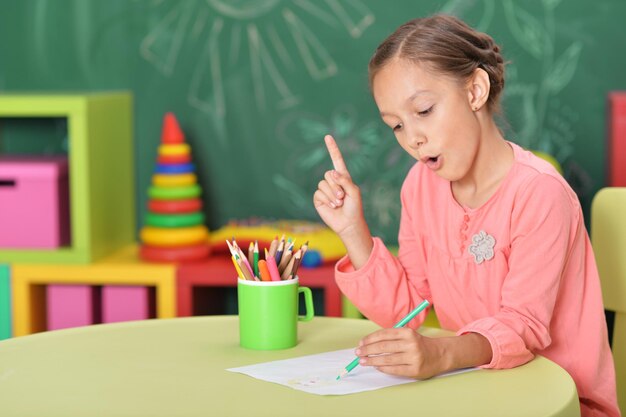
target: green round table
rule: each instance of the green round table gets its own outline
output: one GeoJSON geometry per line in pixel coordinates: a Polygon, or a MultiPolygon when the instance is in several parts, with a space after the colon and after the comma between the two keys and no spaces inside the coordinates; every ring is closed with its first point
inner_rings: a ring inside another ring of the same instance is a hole
{"type": "MultiPolygon", "coordinates": [[[[278,351],[251,351],[238,346],[238,318],[234,315],[153,320],[93,326],[42,333],[0,341],[0,416],[108,416],[187,416],[287,416],[294,417],[317,416],[481,416],[580,416],[574,381],[563,369],[541,356],[521,367],[508,370],[481,370],[366,392],[340,396],[318,396],[224,370],[229,368],[353,347],[361,337],[377,329],[376,325],[367,320],[317,317],[310,322],[299,324],[299,343],[295,348],[278,351]]],[[[422,328],[421,333],[434,337],[448,333],[438,329],[422,328]]]]}

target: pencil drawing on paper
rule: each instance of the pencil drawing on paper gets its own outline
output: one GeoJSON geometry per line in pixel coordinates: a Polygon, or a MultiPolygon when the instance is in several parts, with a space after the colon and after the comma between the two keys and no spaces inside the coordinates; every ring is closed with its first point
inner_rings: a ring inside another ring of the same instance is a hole
{"type": "Polygon", "coordinates": [[[287,380],[287,385],[294,387],[300,386],[301,387],[316,387],[336,385],[340,381],[336,381],[334,377],[306,376],[302,378],[293,379],[287,380]]]}

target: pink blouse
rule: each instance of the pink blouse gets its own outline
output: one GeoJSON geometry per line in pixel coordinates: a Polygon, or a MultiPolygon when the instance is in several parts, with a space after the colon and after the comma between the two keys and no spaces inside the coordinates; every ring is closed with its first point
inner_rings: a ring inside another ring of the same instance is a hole
{"type": "MultiPolygon", "coordinates": [[[[399,251],[397,259],[388,251],[380,239],[374,237],[374,247],[367,264],[355,272],[348,257],[341,258],[336,267],[336,280],[340,288],[365,316],[384,327],[390,327],[425,298],[434,305],[442,327],[460,333],[475,332],[487,337],[492,347],[493,359],[485,368],[510,368],[524,364],[539,354],[552,360],[568,371],[576,383],[583,416],[620,416],[617,404],[613,361],[609,345],[597,269],[577,196],[551,165],[511,142],[515,157],[514,164],[494,195],[481,207],[474,209],[461,206],[453,197],[449,183],[418,162],[410,171],[401,190],[402,212],[399,235],[399,251]]],[[[422,323],[426,312],[409,325],[415,329],[422,323]]]]}

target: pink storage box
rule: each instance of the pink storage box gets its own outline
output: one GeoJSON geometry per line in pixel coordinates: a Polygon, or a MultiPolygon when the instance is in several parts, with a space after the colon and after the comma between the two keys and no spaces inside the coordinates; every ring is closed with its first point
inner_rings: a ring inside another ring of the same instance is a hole
{"type": "Polygon", "coordinates": [[[47,323],[47,330],[55,330],[83,326],[100,323],[100,294],[99,287],[87,285],[58,285],[55,284],[47,286],[46,292],[47,300],[47,315],[46,319],[47,323]]]}
{"type": "Polygon", "coordinates": [[[102,323],[108,323],[149,319],[151,316],[152,298],[150,292],[150,288],[142,286],[102,286],[102,323]]]}
{"type": "Polygon", "coordinates": [[[56,248],[69,245],[70,237],[69,199],[67,158],[63,157],[0,157],[0,248],[10,249],[35,248],[56,248]]]}

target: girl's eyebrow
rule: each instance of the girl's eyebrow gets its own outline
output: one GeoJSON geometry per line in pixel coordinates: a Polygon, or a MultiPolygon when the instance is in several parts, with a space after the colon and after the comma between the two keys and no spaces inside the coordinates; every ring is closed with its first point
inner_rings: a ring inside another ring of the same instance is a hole
{"type": "Polygon", "coordinates": [[[407,100],[407,102],[413,101],[416,97],[422,94],[428,93],[431,91],[422,89],[414,92],[407,100]]]}
{"type": "MultiPolygon", "coordinates": [[[[428,90],[422,89],[420,90],[416,90],[412,95],[407,98],[406,102],[411,102],[417,97],[422,94],[426,94],[431,92],[428,90]]],[[[379,113],[381,117],[384,117],[388,115],[388,114],[382,111],[379,113]]]]}

